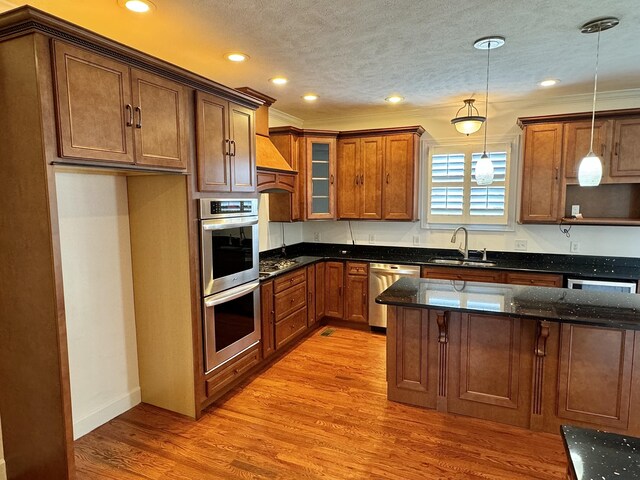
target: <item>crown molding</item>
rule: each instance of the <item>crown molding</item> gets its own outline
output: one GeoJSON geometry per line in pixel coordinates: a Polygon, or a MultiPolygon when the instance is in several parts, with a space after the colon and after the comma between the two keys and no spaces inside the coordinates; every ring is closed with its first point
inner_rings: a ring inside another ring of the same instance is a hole
{"type": "Polygon", "coordinates": [[[300,128],[304,125],[304,120],[300,118],[281,111],[271,107],[269,110],[269,124],[275,126],[274,124],[284,125],[288,125],[300,128]]]}

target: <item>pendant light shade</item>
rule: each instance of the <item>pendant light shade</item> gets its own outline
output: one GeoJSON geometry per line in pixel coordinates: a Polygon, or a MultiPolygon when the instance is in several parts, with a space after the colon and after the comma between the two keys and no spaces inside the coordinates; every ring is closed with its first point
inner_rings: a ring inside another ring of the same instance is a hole
{"type": "Polygon", "coordinates": [[[602,177],[602,163],[600,158],[593,153],[593,145],[595,121],[595,115],[597,92],[598,66],[599,58],[600,33],[616,26],[620,21],[614,17],[607,17],[594,20],[585,24],[581,28],[581,32],[587,34],[594,33],[598,34],[597,40],[596,57],[592,111],[591,136],[589,153],[581,160],[578,170],[578,179],[580,187],[590,187],[599,185],[602,177]]]}
{"type": "Polygon", "coordinates": [[[464,99],[464,106],[459,109],[455,118],[450,121],[455,127],[458,132],[467,135],[467,136],[478,131],[481,127],[485,120],[485,117],[479,115],[477,108],[473,105],[476,99],[464,99]],[[465,107],[466,107],[466,115],[462,116],[458,116],[465,107]]]}
{"type": "Polygon", "coordinates": [[[487,155],[485,151],[477,163],[475,169],[475,179],[477,184],[481,186],[489,185],[493,182],[494,176],[494,167],[492,162],[488,155],[487,155]]]}
{"type": "Polygon", "coordinates": [[[498,36],[479,38],[474,44],[474,48],[482,50],[487,50],[486,92],[485,101],[485,119],[484,142],[483,154],[476,164],[475,171],[475,177],[476,183],[480,186],[492,185],[494,178],[494,167],[492,162],[486,151],[487,143],[488,117],[489,81],[490,50],[501,47],[505,42],[505,38],[498,36]]]}
{"type": "Polygon", "coordinates": [[[602,177],[602,163],[599,157],[592,152],[589,152],[581,161],[579,165],[578,174],[579,185],[584,187],[597,186],[599,185],[602,177]]]}

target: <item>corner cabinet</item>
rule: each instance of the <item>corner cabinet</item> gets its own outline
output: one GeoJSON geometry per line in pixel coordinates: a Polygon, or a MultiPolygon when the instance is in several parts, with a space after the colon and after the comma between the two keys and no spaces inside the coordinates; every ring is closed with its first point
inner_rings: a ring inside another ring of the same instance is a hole
{"type": "Polygon", "coordinates": [[[591,112],[551,116],[519,118],[517,123],[524,128],[524,162],[520,222],[525,223],[560,223],[614,225],[640,225],[640,139],[640,109],[628,109],[596,112],[593,145],[594,153],[601,159],[603,170],[601,184],[596,187],[579,187],[577,175],[580,161],[589,152],[591,140],[591,112]],[[571,205],[579,205],[582,218],[572,218],[571,205]]]}
{"type": "Polygon", "coordinates": [[[180,84],[154,74],[132,68],[125,64],[90,51],[55,40],[53,46],[59,154],[62,158],[186,170],[188,161],[187,106],[189,97],[187,88],[180,84]]]}
{"type": "Polygon", "coordinates": [[[314,137],[305,137],[307,182],[306,183],[306,218],[310,220],[321,219],[335,219],[336,215],[336,142],[336,138],[314,137]]]}
{"type": "Polygon", "coordinates": [[[255,143],[255,111],[210,94],[197,91],[196,96],[196,122],[198,189],[204,192],[254,192],[256,188],[255,143]]]}

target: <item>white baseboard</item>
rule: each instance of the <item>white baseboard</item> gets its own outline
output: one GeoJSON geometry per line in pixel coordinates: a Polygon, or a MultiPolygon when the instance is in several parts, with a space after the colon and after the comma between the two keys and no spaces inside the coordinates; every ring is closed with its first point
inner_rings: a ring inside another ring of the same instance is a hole
{"type": "MultiPolygon", "coordinates": [[[[110,420],[141,403],[141,389],[138,387],[119,398],[103,406],[97,410],[86,416],[73,422],[73,430],[74,440],[78,439],[98,427],[106,423],[110,420]]],[[[4,480],[1,475],[0,480],[4,480]]]]}
{"type": "Polygon", "coordinates": [[[5,464],[5,461],[2,459],[0,459],[0,480],[7,480],[5,464]]]}

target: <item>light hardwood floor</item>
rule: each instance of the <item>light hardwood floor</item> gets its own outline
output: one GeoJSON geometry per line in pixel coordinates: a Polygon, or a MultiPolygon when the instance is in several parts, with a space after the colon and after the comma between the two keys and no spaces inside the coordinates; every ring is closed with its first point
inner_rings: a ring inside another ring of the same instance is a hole
{"type": "Polygon", "coordinates": [[[321,336],[324,326],[272,366],[209,410],[200,421],[194,422],[153,407],[140,405],[78,440],[75,446],[78,479],[248,479],[252,478],[291,479],[563,479],[566,466],[561,437],[449,414],[444,414],[387,401],[385,393],[385,337],[368,332],[333,326],[335,332],[330,336],[321,336]]]}

